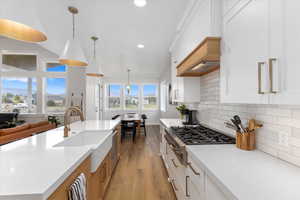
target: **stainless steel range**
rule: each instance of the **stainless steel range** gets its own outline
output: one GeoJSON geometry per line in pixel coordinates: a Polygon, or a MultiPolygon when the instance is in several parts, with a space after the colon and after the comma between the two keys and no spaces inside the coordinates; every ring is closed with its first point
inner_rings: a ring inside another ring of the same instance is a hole
{"type": "Polygon", "coordinates": [[[212,129],[206,127],[202,125],[201,125],[196,126],[173,127],[169,128],[171,129],[166,130],[165,138],[167,142],[181,163],[182,164],[186,166],[188,164],[187,161],[187,152],[185,148],[186,145],[202,145],[225,144],[235,144],[235,138],[231,137],[212,129]]]}

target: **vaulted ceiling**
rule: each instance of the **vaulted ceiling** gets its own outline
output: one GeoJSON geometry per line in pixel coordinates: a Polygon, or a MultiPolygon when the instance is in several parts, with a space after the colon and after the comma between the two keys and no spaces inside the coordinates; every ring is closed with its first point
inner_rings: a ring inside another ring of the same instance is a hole
{"type": "Polygon", "coordinates": [[[72,36],[71,14],[67,11],[67,7],[71,5],[79,8],[79,14],[76,19],[76,25],[77,33],[87,58],[90,58],[92,53],[92,42],[89,37],[95,35],[100,38],[97,49],[97,54],[104,72],[109,77],[124,75],[128,67],[132,69],[133,74],[144,76],[151,76],[155,77],[159,76],[164,68],[169,66],[169,55],[168,50],[176,32],[176,27],[182,16],[189,0],[147,0],[147,7],[139,8],[133,4],[133,0],[44,0],[42,1],[37,1],[38,16],[47,33],[48,41],[42,45],[58,54],[61,52],[67,39],[72,36]],[[139,49],[135,46],[140,43],[145,45],[145,49],[139,49]]]}

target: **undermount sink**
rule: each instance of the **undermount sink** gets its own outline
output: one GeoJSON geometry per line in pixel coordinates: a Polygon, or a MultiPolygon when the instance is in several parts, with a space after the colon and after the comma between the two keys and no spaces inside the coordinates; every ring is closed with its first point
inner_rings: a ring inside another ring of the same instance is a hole
{"type": "Polygon", "coordinates": [[[112,146],[112,140],[113,136],[112,131],[99,131],[95,132],[84,132],[78,133],[67,138],[63,141],[53,146],[56,147],[74,147],[87,146],[91,146],[92,150],[91,159],[91,172],[95,172],[107,154],[110,150],[112,146]]]}

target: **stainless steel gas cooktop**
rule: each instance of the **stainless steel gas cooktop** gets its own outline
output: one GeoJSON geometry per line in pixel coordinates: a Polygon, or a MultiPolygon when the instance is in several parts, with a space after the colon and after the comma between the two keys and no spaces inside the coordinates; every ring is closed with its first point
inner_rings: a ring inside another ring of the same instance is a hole
{"type": "Polygon", "coordinates": [[[198,145],[217,144],[235,144],[235,138],[226,135],[219,132],[203,126],[201,125],[197,125],[199,126],[187,127],[171,127],[171,133],[177,136],[184,144],[189,145],[198,145]]]}

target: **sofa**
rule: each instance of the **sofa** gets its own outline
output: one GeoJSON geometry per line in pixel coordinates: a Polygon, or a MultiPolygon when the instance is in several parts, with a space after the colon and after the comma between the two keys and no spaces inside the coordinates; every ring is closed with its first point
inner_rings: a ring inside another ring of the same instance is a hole
{"type": "Polygon", "coordinates": [[[0,131],[0,145],[7,144],[7,143],[22,139],[37,134],[56,128],[56,125],[47,121],[40,121],[42,122],[34,123],[29,123],[17,126],[18,127],[2,129],[0,131]]]}
{"type": "Polygon", "coordinates": [[[0,129],[9,128],[11,128],[22,124],[26,122],[22,121],[18,120],[18,113],[0,113],[0,129]]]}

